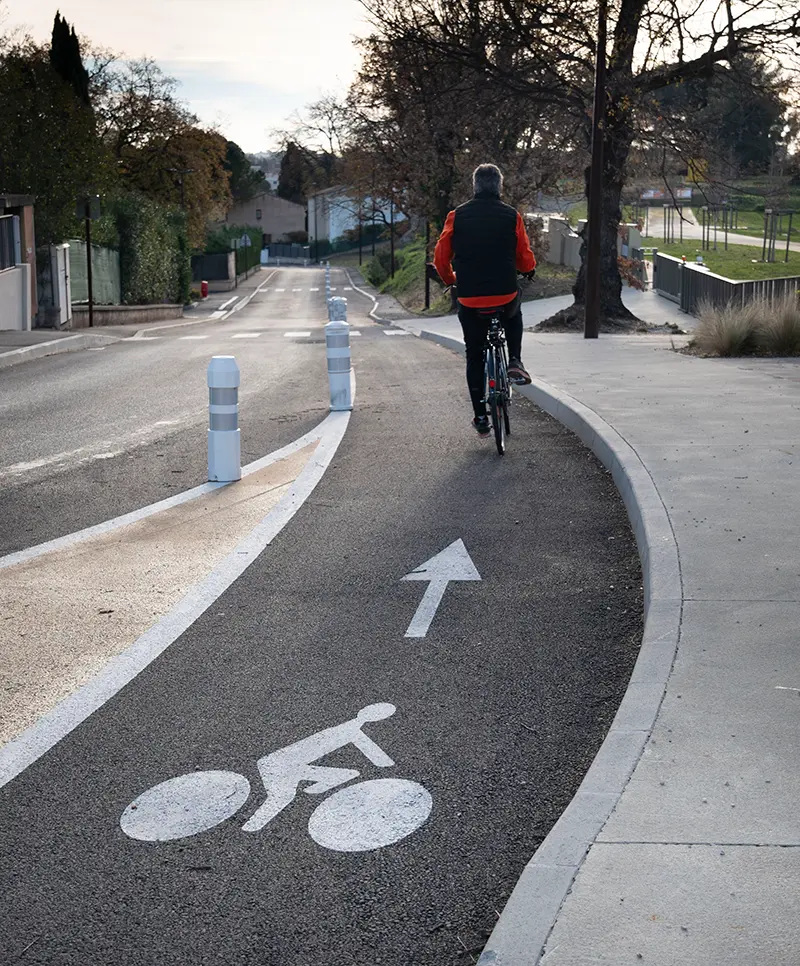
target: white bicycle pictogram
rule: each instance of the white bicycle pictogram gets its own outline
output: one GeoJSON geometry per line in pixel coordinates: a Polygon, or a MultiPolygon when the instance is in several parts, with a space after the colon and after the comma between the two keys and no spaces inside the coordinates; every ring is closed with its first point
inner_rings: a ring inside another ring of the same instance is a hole
{"type": "MultiPolygon", "coordinates": [[[[311,782],[303,791],[311,795],[320,795],[361,776],[357,769],[316,765],[317,760],[347,745],[353,745],[373,764],[384,769],[396,764],[362,729],[366,723],[386,719],[396,712],[394,704],[376,703],[363,708],[353,719],[321,731],[262,757],[256,764],[267,796],[241,827],[244,832],[259,832],[295,800],[303,782],[311,782]]],[[[312,812],[307,831],[318,845],[338,851],[367,851],[396,843],[422,826],[432,810],[432,797],[420,783],[400,778],[381,778],[356,782],[328,797],[312,812]]],[[[131,838],[143,841],[167,841],[185,838],[210,829],[233,817],[251,796],[249,779],[235,772],[216,770],[194,772],[166,780],[142,793],[127,806],[120,819],[121,830],[131,838]]]]}

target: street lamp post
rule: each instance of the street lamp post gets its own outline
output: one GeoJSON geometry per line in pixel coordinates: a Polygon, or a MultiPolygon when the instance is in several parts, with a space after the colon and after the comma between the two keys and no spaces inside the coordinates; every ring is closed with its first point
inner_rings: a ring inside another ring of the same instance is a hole
{"type": "Polygon", "coordinates": [[[316,190],[317,186],[316,182],[311,184],[312,190],[311,198],[313,201],[313,223],[314,229],[313,233],[314,241],[313,255],[312,260],[316,263],[318,259],[317,219],[317,195],[316,190]]]}
{"type": "Polygon", "coordinates": [[[606,51],[607,33],[607,0],[599,0],[598,21],[591,160],[590,177],[586,274],[586,293],[584,338],[598,338],[600,309],[600,260],[602,235],[603,147],[605,104],[606,51]]]}
{"type": "Polygon", "coordinates": [[[177,175],[177,182],[180,188],[181,208],[185,211],[185,186],[184,177],[186,174],[193,173],[194,169],[184,168],[169,168],[168,171],[177,175]]]}

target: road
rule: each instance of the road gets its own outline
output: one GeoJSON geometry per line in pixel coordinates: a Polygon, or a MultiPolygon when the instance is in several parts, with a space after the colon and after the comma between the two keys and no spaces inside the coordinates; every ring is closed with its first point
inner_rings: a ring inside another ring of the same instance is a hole
{"type": "MultiPolygon", "coordinates": [[[[165,651],[124,688],[0,791],[0,960],[45,964],[364,964],[456,964],[474,962],[522,869],[572,796],[614,716],[641,641],[641,576],[632,534],[611,478],[575,437],[524,400],[515,401],[507,456],[471,432],[461,359],[437,346],[371,323],[365,298],[349,297],[357,402],[345,435],[321,482],[276,539],[165,651]]],[[[322,273],[289,269],[229,322],[164,335],[155,342],[15,366],[16,393],[39,399],[47,386],[52,421],[38,408],[32,429],[3,442],[1,466],[18,474],[3,490],[3,534],[8,549],[29,545],[160,497],[181,468],[181,489],[203,480],[204,370],[209,354],[234,350],[244,373],[242,418],[252,456],[267,453],[320,420],[326,411],[322,293],[309,291],[322,273]],[[108,458],[53,460],[58,451],[91,453],[111,442],[108,458]],[[49,499],[47,511],[26,520],[35,500],[49,499]]],[[[0,407],[5,426],[22,424],[19,410],[8,419],[10,392],[4,387],[0,407]]]]}

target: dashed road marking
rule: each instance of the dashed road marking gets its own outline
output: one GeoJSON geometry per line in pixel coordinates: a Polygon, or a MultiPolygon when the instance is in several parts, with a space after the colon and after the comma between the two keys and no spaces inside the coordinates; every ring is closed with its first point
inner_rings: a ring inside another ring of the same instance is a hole
{"type": "Polygon", "coordinates": [[[277,293],[281,293],[285,292],[285,289],[283,288],[276,288],[275,291],[277,293]]]}
{"type": "Polygon", "coordinates": [[[384,335],[389,336],[405,336],[409,335],[408,331],[395,329],[390,330],[388,329],[384,329],[384,335]]]}
{"type": "Polygon", "coordinates": [[[239,333],[233,334],[232,338],[237,339],[251,339],[258,338],[264,333],[260,332],[248,332],[246,333],[239,333]]]}
{"type": "Polygon", "coordinates": [[[200,340],[204,340],[208,338],[208,335],[188,335],[179,337],[179,340],[186,341],[193,340],[191,341],[200,340]]]}
{"type": "Polygon", "coordinates": [[[237,300],[238,296],[234,296],[222,304],[216,311],[224,311],[226,308],[237,300]]]}
{"type": "Polygon", "coordinates": [[[288,331],[284,333],[284,337],[291,338],[307,338],[311,336],[311,331],[288,331]]]}

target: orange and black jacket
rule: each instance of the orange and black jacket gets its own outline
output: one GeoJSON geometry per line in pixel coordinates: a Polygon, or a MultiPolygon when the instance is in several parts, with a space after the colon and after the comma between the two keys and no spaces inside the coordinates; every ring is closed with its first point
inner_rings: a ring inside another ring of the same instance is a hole
{"type": "Polygon", "coordinates": [[[434,263],[439,275],[447,286],[457,282],[458,300],[465,306],[478,308],[505,304],[513,300],[518,292],[516,271],[529,272],[535,268],[536,263],[521,215],[494,195],[478,194],[470,201],[449,212],[435,250],[434,263]]]}

